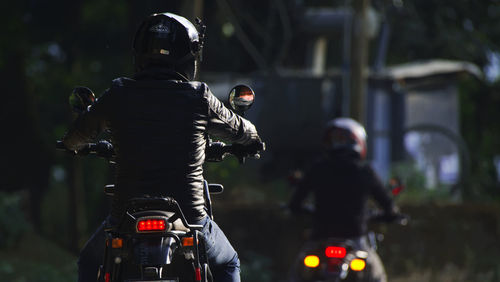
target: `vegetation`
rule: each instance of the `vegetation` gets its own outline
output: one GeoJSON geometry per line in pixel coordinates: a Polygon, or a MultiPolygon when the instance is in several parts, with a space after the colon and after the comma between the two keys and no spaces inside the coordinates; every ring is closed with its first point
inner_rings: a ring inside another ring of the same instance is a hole
{"type": "MultiPolygon", "coordinates": [[[[67,96],[75,85],[87,85],[100,95],[114,77],[128,75],[133,72],[130,46],[135,28],[146,15],[156,11],[191,12],[194,1],[130,1],[108,0],[34,1],[1,1],[0,8],[3,27],[0,48],[0,71],[2,100],[0,114],[4,133],[0,143],[3,150],[0,167],[0,275],[3,281],[75,281],[75,259],[80,248],[107,211],[107,201],[102,194],[102,186],[112,181],[111,171],[104,161],[95,159],[77,160],[54,150],[54,142],[63,136],[72,117],[67,106],[67,96]]],[[[410,207],[418,220],[413,238],[394,231],[395,236],[382,246],[400,240],[393,249],[382,249],[391,272],[397,274],[424,269],[422,281],[435,276],[437,261],[429,259],[440,253],[444,262],[454,258],[444,255],[449,249],[426,249],[421,256],[416,244],[406,246],[403,240],[433,244],[431,235],[445,233],[454,241],[446,246],[450,249],[468,243],[455,257],[462,257],[463,261],[452,261],[445,271],[452,272],[461,268],[466,281],[494,281],[499,279],[498,266],[490,262],[498,260],[498,247],[493,238],[499,234],[498,222],[490,218],[499,210],[482,208],[485,202],[500,202],[500,187],[493,161],[493,156],[500,156],[500,81],[498,77],[500,46],[500,6],[497,0],[479,1],[455,0],[372,0],[372,5],[392,27],[387,62],[391,64],[434,58],[441,58],[470,61],[487,71],[486,80],[462,79],[460,87],[461,131],[469,149],[471,164],[468,184],[476,202],[462,212],[456,211],[463,206],[412,206],[426,202],[439,203],[445,196],[438,192],[423,192],[419,189],[422,179],[410,166],[405,167],[409,182],[407,193],[402,195],[401,202],[410,207]],[[412,256],[401,263],[392,257],[412,256]]],[[[280,66],[297,68],[303,66],[307,40],[294,16],[299,9],[292,3],[321,7],[346,1],[203,1],[203,17],[208,27],[207,41],[202,68],[205,72],[221,71],[244,73],[260,71],[262,67],[238,38],[235,23],[230,20],[228,11],[237,14],[241,26],[269,69],[280,66]],[[283,11],[290,17],[290,26],[283,25],[283,11]],[[229,10],[220,8],[222,2],[230,2],[229,10]]],[[[287,199],[289,191],[283,179],[273,179],[263,184],[259,179],[241,171],[235,159],[224,163],[206,166],[208,178],[232,188],[220,198],[226,204],[254,205],[252,209],[242,212],[252,226],[268,220],[269,212],[264,207],[278,208],[279,203],[287,199]]],[[[276,269],[286,271],[270,253],[245,250],[246,237],[232,225],[227,215],[224,227],[241,250],[244,275],[249,281],[273,281],[276,269]]],[[[275,214],[271,223],[283,227],[295,224],[275,214]]],[[[269,246],[269,250],[286,249],[287,245],[269,246]]],[[[288,249],[285,253],[292,258],[296,250],[288,249]]],[[[376,45],[371,44],[371,52],[375,53],[376,45]]],[[[297,227],[295,235],[302,233],[297,227]]]]}

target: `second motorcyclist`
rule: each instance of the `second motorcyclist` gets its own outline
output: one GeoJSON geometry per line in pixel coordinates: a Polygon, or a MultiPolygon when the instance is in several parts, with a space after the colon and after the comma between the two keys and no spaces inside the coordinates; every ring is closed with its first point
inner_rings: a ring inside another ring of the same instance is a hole
{"type": "MultiPolygon", "coordinates": [[[[116,78],[109,89],[83,114],[76,120],[63,139],[64,145],[71,150],[77,150],[104,131],[109,131],[116,151],[116,190],[108,225],[120,217],[127,199],[144,195],[155,196],[168,196],[176,199],[190,224],[204,225],[203,232],[207,241],[207,255],[215,281],[240,281],[239,262],[237,254],[220,228],[207,215],[204,209],[202,164],[205,158],[205,150],[208,134],[242,145],[251,145],[261,141],[253,124],[225,107],[211,92],[205,83],[195,81],[204,41],[204,26],[198,31],[192,23],[185,18],[171,13],[153,14],[143,22],[136,32],[134,43],[134,56],[136,72],[132,78],[116,78]]],[[[79,281],[95,281],[98,268],[102,261],[104,242],[103,225],[92,237],[82,251],[79,261],[79,281]]]]}
{"type": "Polygon", "coordinates": [[[331,237],[336,238],[348,238],[356,240],[359,247],[369,252],[367,263],[371,265],[373,281],[386,281],[386,275],[380,258],[369,246],[365,236],[367,232],[367,202],[370,197],[376,200],[386,214],[395,214],[395,208],[392,200],[387,193],[379,178],[369,164],[365,163],[366,151],[366,134],[364,128],[357,122],[349,118],[337,118],[327,124],[324,132],[323,143],[325,150],[324,155],[315,162],[305,173],[303,178],[299,180],[297,187],[290,201],[290,209],[294,212],[300,212],[303,208],[303,203],[309,193],[314,195],[314,223],[313,240],[331,237]]]}

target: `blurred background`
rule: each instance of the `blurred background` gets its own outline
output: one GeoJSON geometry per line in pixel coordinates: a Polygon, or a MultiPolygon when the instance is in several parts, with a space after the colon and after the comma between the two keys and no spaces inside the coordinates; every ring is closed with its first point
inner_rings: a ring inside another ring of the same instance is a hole
{"type": "Polygon", "coordinates": [[[268,148],[261,160],[239,165],[236,159],[204,166],[208,181],[225,184],[226,193],[214,197],[215,217],[240,254],[243,281],[284,281],[291,263],[304,240],[304,231],[309,227],[310,217],[291,217],[283,207],[293,190],[287,179],[291,172],[308,165],[320,151],[320,140],[323,124],[334,117],[351,116],[366,125],[369,143],[369,159],[384,182],[396,176],[406,187],[396,200],[402,211],[410,215],[412,220],[408,226],[373,226],[374,230],[386,236],[379,249],[391,281],[500,281],[500,1],[434,0],[236,0],[134,1],[100,0],[4,1],[0,2],[2,28],[0,46],[2,153],[0,166],[0,281],[75,281],[78,251],[107,214],[109,201],[103,193],[103,186],[114,181],[106,161],[95,158],[73,158],[55,150],[55,141],[61,138],[73,119],[68,103],[68,97],[73,87],[85,84],[99,96],[115,77],[133,75],[131,41],[140,21],[153,12],[174,12],[193,20],[198,16],[207,24],[207,31],[200,80],[207,82],[215,94],[223,100],[234,84],[247,83],[256,91],[256,102],[246,117],[255,123],[268,148]]]}

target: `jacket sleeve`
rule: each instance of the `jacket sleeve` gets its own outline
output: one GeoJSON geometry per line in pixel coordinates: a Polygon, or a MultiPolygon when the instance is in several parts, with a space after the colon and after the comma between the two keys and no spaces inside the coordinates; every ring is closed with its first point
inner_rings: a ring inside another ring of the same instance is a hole
{"type": "Polygon", "coordinates": [[[304,205],[305,200],[313,190],[316,185],[313,181],[318,177],[314,175],[316,163],[312,166],[307,168],[302,178],[298,180],[297,186],[293,193],[289,202],[289,208],[292,213],[300,214],[305,210],[304,205]]]}
{"type": "Polygon", "coordinates": [[[207,129],[209,134],[213,135],[238,144],[248,145],[261,140],[254,125],[249,121],[236,114],[224,106],[222,102],[213,95],[206,84],[203,84],[205,94],[208,104],[208,120],[207,129]]]}
{"type": "Polygon", "coordinates": [[[307,188],[311,186],[307,185],[306,186],[303,182],[298,185],[291,198],[289,204],[289,208],[291,212],[296,213],[300,213],[303,209],[303,203],[305,199],[306,199],[310,192],[309,188],[307,188]]]}
{"type": "Polygon", "coordinates": [[[66,148],[72,150],[77,150],[94,139],[107,128],[107,120],[106,118],[107,106],[109,98],[109,89],[85,112],[78,117],[73,123],[68,131],[65,135],[62,140],[66,148]]]}
{"type": "Polygon", "coordinates": [[[392,199],[385,188],[380,179],[375,172],[371,167],[367,166],[366,170],[367,170],[369,177],[367,178],[369,182],[370,192],[371,195],[385,212],[391,212],[394,208],[394,204],[392,199]]]}

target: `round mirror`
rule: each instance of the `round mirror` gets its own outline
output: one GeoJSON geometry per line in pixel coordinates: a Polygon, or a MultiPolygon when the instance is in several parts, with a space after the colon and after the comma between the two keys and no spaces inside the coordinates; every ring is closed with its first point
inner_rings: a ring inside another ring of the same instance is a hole
{"type": "Polygon", "coordinates": [[[241,113],[249,109],[253,103],[255,98],[254,92],[249,86],[243,85],[237,85],[230,91],[228,100],[230,105],[232,109],[239,113],[241,113]]]}
{"type": "Polygon", "coordinates": [[[90,89],[86,87],[79,86],[74,88],[69,98],[69,102],[71,107],[73,111],[79,114],[83,113],[83,112],[87,111],[88,107],[94,103],[96,99],[94,93],[90,89]]]}

